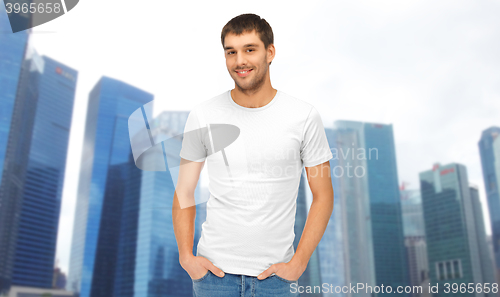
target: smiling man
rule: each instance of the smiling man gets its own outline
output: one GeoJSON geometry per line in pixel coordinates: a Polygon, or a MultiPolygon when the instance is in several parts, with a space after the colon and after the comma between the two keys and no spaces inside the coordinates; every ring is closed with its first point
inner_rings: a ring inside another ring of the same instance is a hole
{"type": "Polygon", "coordinates": [[[265,20],[254,14],[243,14],[232,19],[223,27],[221,39],[228,71],[235,84],[235,88],[203,102],[189,113],[180,154],[181,161],[172,210],[175,235],[179,250],[179,262],[192,279],[194,296],[210,297],[263,296],[298,296],[297,291],[290,288],[296,286],[324,232],[333,209],[333,193],[329,161],[333,156],[329,148],[320,115],[312,105],[273,88],[271,84],[269,67],[275,56],[275,50],[272,29],[265,20]],[[207,213],[197,250],[197,256],[193,255],[194,224],[196,212],[194,205],[194,192],[205,160],[208,164],[210,198],[207,203],[207,213]],[[304,167],[313,196],[313,200],[297,251],[293,248],[296,202],[301,174],[304,167]],[[223,125],[236,126],[238,132],[230,144],[223,148],[215,142],[223,125]]]}

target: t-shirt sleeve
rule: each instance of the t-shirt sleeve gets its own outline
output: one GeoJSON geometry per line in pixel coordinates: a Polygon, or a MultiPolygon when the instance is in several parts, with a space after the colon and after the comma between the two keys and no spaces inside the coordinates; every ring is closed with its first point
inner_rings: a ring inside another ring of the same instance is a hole
{"type": "Polygon", "coordinates": [[[312,167],[323,163],[333,158],[333,155],[330,149],[320,114],[318,112],[313,106],[304,125],[303,138],[300,150],[300,154],[304,167],[312,167]]]}
{"type": "Polygon", "coordinates": [[[206,159],[207,155],[207,151],[203,139],[204,132],[207,128],[201,127],[196,108],[190,112],[188,116],[184,130],[182,145],[180,153],[180,157],[187,160],[198,162],[202,162],[206,159]]]}

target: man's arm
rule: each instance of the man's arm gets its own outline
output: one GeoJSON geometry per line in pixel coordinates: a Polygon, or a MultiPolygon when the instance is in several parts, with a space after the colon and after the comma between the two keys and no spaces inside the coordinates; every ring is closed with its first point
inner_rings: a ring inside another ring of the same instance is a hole
{"type": "Polygon", "coordinates": [[[172,210],[172,215],[174,231],[179,251],[179,260],[180,264],[186,271],[192,279],[197,279],[203,277],[208,270],[217,275],[222,277],[224,273],[206,258],[202,257],[194,257],[193,250],[196,211],[195,199],[194,195],[200,174],[204,166],[205,161],[201,162],[192,162],[185,159],[181,158],[178,180],[174,195],[172,210]]]}
{"type": "Polygon", "coordinates": [[[327,160],[325,163],[310,167],[305,167],[306,172],[310,188],[313,195],[313,199],[306,222],[302,235],[294,255],[288,263],[280,263],[274,264],[261,274],[258,278],[262,279],[267,277],[274,272],[281,277],[290,280],[297,280],[305,270],[310,258],[320,241],[324,233],[333,210],[334,195],[331,178],[330,164],[327,160]]]}
{"type": "Polygon", "coordinates": [[[178,246],[180,259],[184,258],[192,254],[193,247],[196,210],[194,193],[197,185],[201,170],[203,169],[205,161],[201,162],[192,162],[185,159],[181,158],[180,164],[178,181],[175,190],[172,208],[173,227],[178,246]]]}
{"type": "Polygon", "coordinates": [[[331,177],[330,163],[328,161],[324,163],[313,167],[305,167],[311,191],[313,195],[313,199],[302,235],[293,258],[290,262],[297,262],[299,266],[304,266],[304,271],[312,254],[316,248],[324,234],[333,210],[334,196],[331,177]]]}

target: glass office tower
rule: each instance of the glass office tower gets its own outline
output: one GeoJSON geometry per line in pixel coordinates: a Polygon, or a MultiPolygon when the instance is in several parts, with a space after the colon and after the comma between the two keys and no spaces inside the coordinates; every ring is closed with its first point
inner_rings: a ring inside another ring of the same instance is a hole
{"type": "Polygon", "coordinates": [[[402,212],[403,225],[404,237],[414,237],[425,236],[425,227],[423,217],[422,202],[420,193],[420,189],[401,189],[400,192],[402,212]]]}
{"type": "MultiPolygon", "coordinates": [[[[0,289],[0,293],[6,291],[10,287],[11,281],[11,277],[17,231],[17,218],[20,211],[21,201],[18,199],[8,199],[13,196],[7,193],[13,190],[17,192],[20,188],[20,182],[15,185],[18,189],[7,189],[11,183],[10,179],[14,176],[5,177],[5,172],[9,170],[8,163],[12,164],[22,160],[15,160],[13,154],[15,154],[14,146],[19,145],[13,142],[24,142],[29,139],[29,135],[15,135],[22,131],[22,127],[12,127],[12,124],[20,123],[19,119],[24,116],[23,112],[33,112],[18,104],[16,111],[15,109],[16,97],[27,46],[29,35],[29,30],[20,32],[13,34],[10,25],[4,5],[0,5],[0,170],[0,289]],[[10,157],[7,153],[9,144],[11,147],[10,157]],[[13,129],[12,139],[9,141],[9,135],[13,129]]],[[[14,175],[16,180],[22,177],[23,173],[19,172],[14,175]]],[[[28,122],[24,129],[31,130],[28,122]]]]}
{"type": "MultiPolygon", "coordinates": [[[[143,171],[139,219],[139,237],[137,241],[137,248],[135,278],[135,294],[130,296],[166,297],[170,296],[189,297],[193,296],[191,279],[185,270],[180,266],[178,248],[174,232],[172,218],[172,206],[178,175],[180,159],[179,155],[182,143],[182,135],[189,112],[179,111],[180,112],[166,111],[156,117],[150,126],[152,136],[155,144],[162,143],[162,150],[165,155],[164,163],[171,167],[164,171],[143,171]]],[[[199,180],[195,193],[196,206],[195,239],[193,245],[193,253],[195,254],[201,230],[201,225],[205,220],[204,209],[207,203],[200,203],[200,200],[206,201],[208,192],[202,191],[199,180]]],[[[154,155],[151,159],[156,159],[154,155]]]]}
{"type": "Polygon", "coordinates": [[[492,238],[497,275],[500,275],[500,194],[499,189],[500,171],[500,167],[495,167],[495,163],[500,161],[500,150],[495,150],[493,145],[496,140],[500,139],[500,127],[490,127],[482,132],[482,134],[478,144],[481,160],[482,170],[489,210],[492,234],[492,238]]]}
{"type": "MultiPolygon", "coordinates": [[[[334,208],[323,236],[317,248],[320,265],[321,282],[328,284],[334,287],[345,285],[345,271],[344,256],[343,235],[344,230],[342,224],[342,200],[340,197],[340,188],[339,183],[342,177],[337,147],[337,131],[326,127],[325,131],[331,152],[332,151],[333,157],[330,161],[332,185],[334,190],[334,208]]],[[[323,292],[323,296],[345,296],[343,292],[335,293],[329,289],[323,292]]]]}
{"type": "MultiPolygon", "coordinates": [[[[361,283],[371,286],[390,286],[394,289],[398,286],[404,286],[409,284],[409,279],[405,252],[395,151],[392,125],[388,125],[347,121],[336,121],[337,144],[339,163],[337,173],[340,177],[338,195],[342,202],[342,211],[344,234],[344,245],[346,277],[346,284],[361,283]]],[[[352,296],[392,295],[392,293],[377,293],[364,290],[352,296]]]]}
{"type": "MultiPolygon", "coordinates": [[[[340,186],[336,192],[336,197],[341,199],[343,238],[343,246],[345,266],[345,284],[362,283],[371,286],[376,285],[374,255],[371,217],[370,212],[370,200],[366,175],[362,171],[367,169],[366,158],[355,158],[353,152],[352,147],[365,148],[363,123],[340,121],[335,122],[337,138],[336,143],[336,148],[338,152],[338,167],[334,172],[339,178],[339,184],[340,186]],[[358,172],[359,177],[354,177],[352,168],[358,168],[358,172]]],[[[358,292],[358,294],[352,294],[348,291],[345,296],[372,296],[363,292],[358,292]]]]}
{"type": "MultiPolygon", "coordinates": [[[[27,92],[18,92],[18,100],[29,102],[33,94],[37,103],[32,106],[35,110],[33,115],[32,124],[33,129],[29,143],[22,197],[18,197],[22,201],[22,205],[19,219],[18,231],[12,277],[12,285],[46,288],[52,288],[53,272],[62,193],[65,171],[68,146],[77,78],[77,71],[55,60],[45,56],[39,56],[34,50],[30,49],[32,55],[28,58],[31,63],[28,76],[32,79],[24,81],[18,86],[27,92]]],[[[22,120],[27,121],[27,117],[22,120]]]]}
{"type": "MultiPolygon", "coordinates": [[[[405,239],[405,245],[407,254],[410,283],[413,286],[421,286],[424,282],[428,282],[428,268],[427,247],[425,237],[425,228],[423,216],[422,201],[419,189],[406,189],[402,188],[400,190],[402,209],[403,227],[405,239]]],[[[412,292],[412,296],[420,296],[419,292],[412,292]]]]}
{"type": "MultiPolygon", "coordinates": [[[[479,196],[479,192],[477,186],[470,186],[470,192],[472,203],[478,244],[480,260],[481,271],[483,276],[483,282],[491,284],[496,283],[497,276],[496,278],[495,265],[493,259],[493,255],[491,254],[489,246],[485,229],[483,212],[479,196]]],[[[489,292],[484,295],[488,297],[498,296],[498,293],[489,292]]]]}
{"type": "Polygon", "coordinates": [[[137,218],[141,177],[141,170],[135,166],[131,151],[128,127],[128,119],[134,111],[153,100],[153,95],[123,82],[103,76],[90,93],[88,105],[76,208],[67,289],[76,292],[79,296],[106,297],[112,296],[115,284],[116,267],[126,267],[130,270],[133,263],[125,261],[123,257],[118,255],[120,251],[134,255],[134,245],[122,245],[137,237],[137,218]]]}
{"type": "MultiPolygon", "coordinates": [[[[453,163],[445,165],[434,164],[433,169],[419,173],[424,216],[425,229],[428,251],[429,277],[431,285],[439,284],[440,291],[433,296],[451,296],[443,290],[445,283],[465,283],[484,284],[484,279],[481,268],[479,238],[477,233],[476,220],[474,216],[474,205],[469,186],[466,168],[462,164],[453,163]]],[[[463,293],[459,291],[452,296],[486,296],[483,292],[476,289],[474,293],[463,293]]]]}
{"type": "MultiPolygon", "coordinates": [[[[371,215],[376,277],[377,285],[389,285],[393,287],[409,285],[409,278],[405,253],[403,229],[398,178],[395,145],[392,125],[388,125],[369,123],[364,123],[364,130],[367,158],[367,173],[371,215]]],[[[391,293],[384,294],[391,295],[391,293]]]]}
{"type": "MultiPolygon", "coordinates": [[[[153,120],[152,129],[152,134],[155,139],[155,143],[168,139],[164,144],[165,149],[168,151],[168,158],[174,167],[169,169],[171,175],[169,178],[175,185],[177,181],[179,167],[175,167],[175,165],[180,163],[179,155],[182,143],[183,135],[189,112],[190,111],[163,111],[153,120]]],[[[196,211],[194,240],[193,249],[193,254],[196,255],[197,251],[197,245],[201,236],[202,225],[206,219],[206,203],[210,196],[208,188],[201,186],[202,174],[200,174],[197,188],[195,190],[196,211]]],[[[173,194],[174,188],[170,188],[171,193],[173,194]]],[[[182,270],[181,274],[183,274],[185,270],[182,270]]],[[[167,216],[171,216],[170,212],[167,216]]]]}

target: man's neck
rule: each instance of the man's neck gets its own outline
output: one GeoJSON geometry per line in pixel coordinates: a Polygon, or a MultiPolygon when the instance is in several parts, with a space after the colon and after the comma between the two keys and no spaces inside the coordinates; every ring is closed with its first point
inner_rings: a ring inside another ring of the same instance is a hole
{"type": "Polygon", "coordinates": [[[277,90],[271,87],[270,88],[262,89],[254,93],[249,94],[241,92],[236,88],[231,90],[231,97],[238,105],[249,108],[257,108],[262,107],[266,105],[273,100],[277,93],[277,90]]]}

